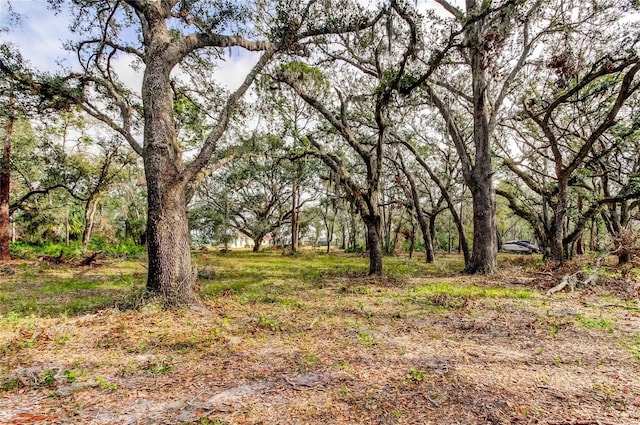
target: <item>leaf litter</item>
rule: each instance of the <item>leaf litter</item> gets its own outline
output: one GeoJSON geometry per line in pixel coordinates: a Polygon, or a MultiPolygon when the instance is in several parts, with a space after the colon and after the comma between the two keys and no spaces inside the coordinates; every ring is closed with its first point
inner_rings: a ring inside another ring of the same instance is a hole
{"type": "Polygon", "coordinates": [[[244,298],[235,293],[206,300],[207,312],[109,309],[70,318],[31,317],[28,321],[4,324],[0,337],[0,424],[365,424],[605,424],[628,425],[640,423],[640,320],[633,304],[602,289],[545,295],[534,280],[526,286],[533,294],[527,298],[509,296],[509,290],[521,290],[507,270],[495,278],[463,276],[404,278],[398,287],[362,276],[327,274],[324,279],[286,294],[244,298]],[[505,296],[484,293],[432,295],[414,289],[442,281],[462,287],[503,288],[505,296]]]}

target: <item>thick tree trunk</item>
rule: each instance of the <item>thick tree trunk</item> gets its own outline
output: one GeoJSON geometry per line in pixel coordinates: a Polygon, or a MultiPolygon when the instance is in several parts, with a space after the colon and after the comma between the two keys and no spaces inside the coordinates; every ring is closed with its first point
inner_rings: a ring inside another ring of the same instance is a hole
{"type": "Polygon", "coordinates": [[[492,186],[490,174],[483,182],[478,179],[475,190],[472,190],[473,206],[473,222],[474,226],[473,243],[473,248],[469,264],[466,270],[467,273],[489,274],[497,271],[497,248],[495,214],[495,196],[492,186]]]}
{"type": "Polygon", "coordinates": [[[142,98],[144,105],[144,163],[148,194],[147,237],[149,264],[147,283],[147,290],[160,296],[162,303],[167,307],[179,307],[199,304],[199,300],[195,290],[195,277],[192,271],[190,247],[190,237],[187,214],[186,183],[180,180],[181,164],[181,155],[176,138],[173,111],[173,93],[169,76],[171,69],[165,56],[165,51],[169,37],[165,22],[161,20],[147,30],[145,36],[149,45],[146,66],[142,86],[142,98]]]}
{"type": "Polygon", "coordinates": [[[423,239],[425,247],[425,263],[433,263],[435,258],[435,252],[432,238],[431,229],[429,222],[427,222],[427,229],[423,229],[423,239]]]}
{"type": "Polygon", "coordinates": [[[476,50],[472,54],[473,89],[474,111],[474,140],[476,157],[472,173],[472,182],[467,182],[471,189],[473,204],[473,222],[474,228],[473,249],[469,264],[466,268],[467,273],[489,274],[497,271],[497,248],[495,214],[495,194],[492,184],[492,163],[490,151],[488,117],[486,98],[487,84],[483,67],[485,62],[485,52],[476,50]]]}
{"type": "Polygon", "coordinates": [[[558,189],[557,202],[554,206],[553,234],[550,243],[550,259],[554,261],[559,266],[563,264],[565,259],[565,251],[563,245],[565,223],[564,223],[568,206],[568,194],[566,185],[561,179],[558,183],[558,189]]]}
{"type": "Polygon", "coordinates": [[[174,187],[167,190],[160,190],[159,185],[149,182],[149,202],[147,228],[147,238],[149,261],[149,269],[147,283],[148,290],[161,296],[162,302],[169,307],[178,307],[199,304],[198,296],[195,291],[195,277],[192,270],[190,247],[190,236],[188,226],[185,191],[174,187]]]}
{"type": "Polygon", "coordinates": [[[630,253],[628,250],[624,249],[623,251],[618,254],[618,266],[621,266],[626,264],[629,263],[629,262],[631,258],[630,253]]]}
{"type": "Polygon", "coordinates": [[[10,260],[10,252],[9,248],[10,234],[10,216],[9,212],[10,192],[10,163],[12,139],[15,118],[13,114],[14,97],[11,93],[9,103],[9,115],[5,130],[5,134],[2,158],[0,164],[0,261],[6,261],[10,260]]]}
{"type": "Polygon", "coordinates": [[[585,253],[583,238],[583,233],[582,231],[576,241],[576,255],[584,255],[585,253]]]}
{"type": "Polygon", "coordinates": [[[434,252],[434,257],[435,255],[435,250],[437,246],[436,239],[436,221],[437,215],[434,211],[434,214],[430,215],[429,218],[429,226],[431,245],[434,252]]]}
{"type": "MultiPolygon", "coordinates": [[[[470,171],[466,173],[467,184],[471,190],[473,202],[473,222],[474,226],[473,249],[470,261],[465,271],[469,273],[489,274],[497,271],[497,229],[495,221],[495,192],[492,186],[492,178],[493,174],[490,142],[491,132],[489,121],[491,106],[488,101],[488,85],[486,77],[486,68],[490,62],[489,54],[483,40],[482,25],[485,23],[481,20],[470,27],[466,35],[472,46],[470,50],[473,99],[473,138],[475,154],[475,163],[470,171]]],[[[475,8],[476,2],[472,0],[467,0],[467,10],[475,8]]]]}
{"type": "Polygon", "coordinates": [[[381,232],[382,228],[381,217],[378,215],[370,217],[363,217],[366,225],[367,233],[367,246],[369,253],[369,275],[382,275],[382,251],[381,247],[382,243],[381,232]]]}
{"type": "Polygon", "coordinates": [[[263,236],[259,236],[261,237],[255,237],[257,238],[253,239],[254,245],[252,249],[253,252],[259,252],[263,241],[263,236]]]}

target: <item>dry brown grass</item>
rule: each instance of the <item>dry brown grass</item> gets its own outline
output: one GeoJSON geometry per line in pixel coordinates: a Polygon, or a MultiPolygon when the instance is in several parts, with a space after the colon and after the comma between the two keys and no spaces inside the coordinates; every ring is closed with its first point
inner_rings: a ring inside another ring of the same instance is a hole
{"type": "Polygon", "coordinates": [[[412,273],[397,273],[386,279],[370,279],[348,270],[282,272],[301,262],[312,268],[314,259],[279,258],[271,254],[243,268],[238,259],[213,256],[207,263],[218,270],[212,282],[203,282],[208,312],[160,311],[152,305],[139,310],[122,311],[112,308],[72,317],[21,316],[4,314],[0,328],[0,423],[117,424],[632,424],[640,423],[640,319],[637,302],[623,299],[605,289],[544,296],[532,273],[518,264],[492,277],[469,277],[437,270],[437,277],[430,277],[432,270],[419,267],[412,273]],[[262,267],[262,276],[272,276],[260,285],[251,284],[252,274],[243,286],[225,274],[262,267]]]}

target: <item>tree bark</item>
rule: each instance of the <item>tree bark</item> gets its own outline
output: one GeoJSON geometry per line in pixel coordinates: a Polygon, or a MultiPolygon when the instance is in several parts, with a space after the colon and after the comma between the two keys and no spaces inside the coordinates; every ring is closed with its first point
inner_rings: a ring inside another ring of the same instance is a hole
{"type": "Polygon", "coordinates": [[[434,263],[434,249],[431,231],[430,223],[423,218],[424,224],[424,228],[422,223],[420,223],[425,249],[425,263],[434,263]]]}
{"type": "Polygon", "coordinates": [[[188,226],[185,193],[184,189],[173,187],[167,190],[160,190],[154,182],[157,179],[148,179],[149,201],[147,228],[147,239],[149,258],[149,270],[147,282],[147,290],[160,295],[164,304],[171,307],[189,306],[198,303],[198,297],[194,289],[195,279],[192,270],[190,247],[190,236],[188,226]]]}
{"type": "Polygon", "coordinates": [[[457,211],[454,204],[451,199],[447,199],[448,207],[455,226],[457,230],[458,236],[458,253],[462,253],[466,267],[470,264],[471,260],[471,256],[468,242],[465,234],[463,221],[462,210],[463,201],[461,202],[460,211],[460,215],[457,211]]]}
{"type": "Polygon", "coordinates": [[[403,172],[409,183],[409,187],[416,217],[418,221],[423,237],[425,252],[425,263],[433,263],[434,259],[434,251],[431,236],[430,226],[421,207],[419,196],[415,182],[412,175],[408,172],[404,166],[404,163],[401,162],[401,167],[403,172]]]}
{"type": "Polygon", "coordinates": [[[629,251],[625,249],[623,249],[621,253],[618,254],[618,266],[621,266],[626,264],[629,263],[629,262],[631,258],[629,251]]]}
{"type": "Polygon", "coordinates": [[[415,247],[415,224],[413,220],[413,218],[411,218],[411,226],[410,241],[409,252],[409,256],[410,260],[412,258],[415,247]]]}
{"type": "Polygon", "coordinates": [[[564,222],[568,206],[568,189],[566,183],[561,178],[558,182],[558,188],[557,201],[554,207],[554,217],[552,227],[553,233],[550,242],[550,259],[554,261],[558,267],[564,263],[565,257],[565,252],[563,243],[565,232],[565,226],[564,222]]]}
{"type": "Polygon", "coordinates": [[[99,201],[92,196],[87,202],[85,206],[84,216],[85,220],[85,226],[83,231],[82,242],[82,253],[86,253],[88,244],[92,234],[95,221],[95,216],[97,212],[99,204],[99,201]]]}
{"type": "Polygon", "coordinates": [[[483,179],[478,179],[475,188],[471,190],[473,203],[473,222],[474,226],[472,255],[468,266],[465,271],[472,274],[488,274],[497,271],[497,247],[495,217],[495,195],[491,183],[491,177],[483,179]]]}
{"type": "Polygon", "coordinates": [[[298,198],[299,188],[297,184],[294,184],[292,192],[292,203],[291,226],[291,252],[294,253],[298,252],[299,248],[299,233],[298,210],[298,198]]]}
{"type": "MultiPolygon", "coordinates": [[[[579,255],[584,255],[585,251],[584,252],[583,232],[582,230],[576,240],[576,254],[579,255]]],[[[582,216],[583,210],[583,200],[581,195],[579,195],[578,198],[578,211],[582,216]]]]}
{"type": "Polygon", "coordinates": [[[9,248],[10,234],[10,216],[9,212],[10,192],[11,165],[10,161],[11,155],[13,129],[15,120],[13,107],[15,102],[14,94],[10,94],[9,101],[9,115],[5,130],[5,135],[2,159],[0,165],[0,261],[6,261],[10,260],[10,252],[9,248]]]}
{"type": "Polygon", "coordinates": [[[383,238],[384,242],[383,246],[385,254],[389,255],[392,253],[391,242],[392,227],[393,215],[393,210],[392,206],[383,205],[382,210],[383,208],[383,213],[384,221],[383,219],[384,227],[383,225],[384,232],[384,236],[383,238]]]}
{"type": "MultiPolygon", "coordinates": [[[[488,53],[483,45],[478,45],[470,48],[473,98],[473,119],[474,127],[473,138],[475,149],[475,163],[471,171],[471,181],[467,181],[472,193],[473,205],[473,223],[474,227],[473,248],[470,262],[466,269],[467,273],[489,274],[497,271],[497,229],[495,221],[495,192],[492,186],[492,161],[490,149],[489,105],[487,101],[488,86],[485,69],[488,63],[488,53]]],[[[471,26],[468,37],[477,39],[476,42],[482,38],[480,23],[471,26]]]]}
{"type": "Polygon", "coordinates": [[[335,207],[334,210],[334,214],[333,219],[330,220],[328,217],[328,210],[324,220],[325,227],[327,234],[327,248],[326,252],[327,254],[331,252],[331,244],[332,244],[335,225],[335,207]]]}
{"type": "Polygon", "coordinates": [[[192,272],[190,245],[190,237],[187,214],[187,190],[185,182],[180,180],[181,157],[176,138],[173,116],[173,93],[170,81],[170,67],[164,52],[169,41],[169,35],[164,20],[158,19],[145,34],[149,48],[142,86],[142,98],[144,106],[144,161],[148,195],[147,239],[149,260],[149,268],[147,280],[147,290],[160,296],[163,304],[168,307],[180,307],[198,304],[199,300],[195,290],[195,277],[192,272]]]}
{"type": "Polygon", "coordinates": [[[381,245],[382,245],[381,230],[382,224],[380,215],[373,215],[375,216],[362,217],[366,224],[367,234],[367,246],[369,253],[369,275],[382,275],[382,252],[381,245]]]}
{"type": "Polygon", "coordinates": [[[260,237],[256,237],[253,241],[254,241],[254,245],[252,249],[253,252],[259,252],[263,241],[263,236],[258,236],[260,237]]]}
{"type": "Polygon", "coordinates": [[[358,231],[357,227],[358,227],[356,220],[355,215],[352,211],[350,214],[350,227],[349,240],[349,244],[353,252],[355,252],[357,247],[357,235],[358,231]]]}

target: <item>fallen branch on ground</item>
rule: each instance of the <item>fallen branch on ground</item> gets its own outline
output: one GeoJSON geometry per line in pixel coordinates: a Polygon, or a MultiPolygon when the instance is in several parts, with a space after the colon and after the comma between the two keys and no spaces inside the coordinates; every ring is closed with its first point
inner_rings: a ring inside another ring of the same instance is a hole
{"type": "Polygon", "coordinates": [[[89,266],[95,263],[97,256],[101,254],[103,252],[101,251],[97,251],[79,261],[78,266],[89,266]]]}
{"type": "Polygon", "coordinates": [[[594,268],[587,278],[583,282],[578,282],[578,277],[583,271],[578,271],[572,274],[565,274],[562,278],[560,283],[547,291],[546,295],[551,295],[562,290],[568,286],[572,289],[570,290],[573,291],[577,285],[579,283],[584,286],[587,286],[593,283],[596,283],[598,278],[598,273],[601,267],[602,257],[601,255],[597,260],[594,268]]]}
{"type": "Polygon", "coordinates": [[[44,255],[38,256],[38,260],[42,262],[44,262],[52,264],[62,264],[66,262],[64,258],[64,252],[65,251],[61,250],[59,255],[57,256],[52,256],[44,255]]]}

